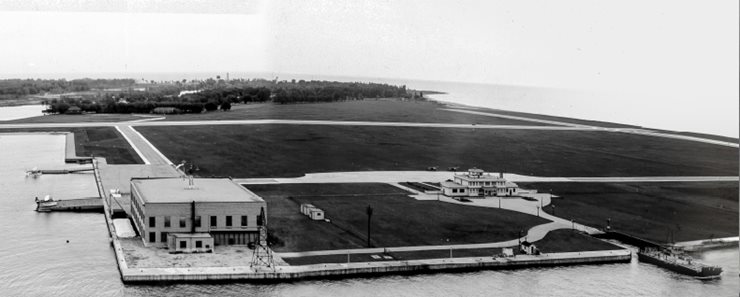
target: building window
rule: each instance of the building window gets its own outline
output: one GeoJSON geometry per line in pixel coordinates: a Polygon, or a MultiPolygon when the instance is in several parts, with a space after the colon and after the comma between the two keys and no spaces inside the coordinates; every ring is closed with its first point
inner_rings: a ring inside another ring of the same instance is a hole
{"type": "Polygon", "coordinates": [[[211,216],[210,219],[210,226],[212,227],[216,227],[217,225],[217,217],[215,216],[211,216]]]}
{"type": "Polygon", "coordinates": [[[156,227],[156,217],[149,217],[149,227],[152,228],[156,227]]]}
{"type": "Polygon", "coordinates": [[[179,227],[182,228],[186,228],[186,218],[184,217],[180,217],[179,222],[179,227]]]}
{"type": "Polygon", "coordinates": [[[194,223],[197,228],[201,227],[201,218],[200,216],[196,216],[195,219],[195,223],[194,223]]]}
{"type": "Polygon", "coordinates": [[[183,249],[187,248],[187,241],[181,241],[179,242],[179,246],[182,250],[183,249]]]}
{"type": "Polygon", "coordinates": [[[166,232],[160,232],[160,236],[161,240],[162,243],[166,243],[167,241],[167,237],[168,233],[166,232]]]}
{"type": "Polygon", "coordinates": [[[247,216],[243,215],[242,217],[241,215],[241,226],[243,226],[243,227],[247,226],[247,216]]]}
{"type": "Polygon", "coordinates": [[[232,225],[232,216],[226,216],[226,227],[231,227],[232,225]]]}
{"type": "Polygon", "coordinates": [[[149,242],[152,243],[156,242],[156,232],[149,232],[149,242]]]}
{"type": "Polygon", "coordinates": [[[164,219],[164,226],[165,228],[169,228],[171,225],[171,223],[170,216],[165,216],[164,219]]]}
{"type": "Polygon", "coordinates": [[[195,247],[197,248],[201,248],[202,246],[202,241],[198,240],[195,242],[195,247]]]}

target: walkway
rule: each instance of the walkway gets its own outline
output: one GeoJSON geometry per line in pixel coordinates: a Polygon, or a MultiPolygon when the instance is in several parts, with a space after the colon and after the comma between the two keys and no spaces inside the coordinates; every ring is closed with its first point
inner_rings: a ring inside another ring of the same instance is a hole
{"type": "Polygon", "coordinates": [[[441,110],[479,115],[502,118],[533,122],[558,125],[575,128],[598,131],[613,132],[617,132],[650,136],[678,139],[705,143],[738,148],[740,144],[735,142],[730,142],[691,136],[669,133],[659,132],[650,130],[635,128],[610,128],[586,125],[557,121],[545,120],[523,117],[469,110],[445,108],[441,110]]]}
{"type": "Polygon", "coordinates": [[[126,140],[136,152],[145,164],[150,165],[172,165],[173,163],[167,158],[143,136],[130,125],[118,124],[114,126],[116,129],[126,140]]]}
{"type": "MultiPolygon", "coordinates": [[[[302,177],[290,178],[238,178],[234,179],[237,183],[244,184],[293,183],[360,183],[364,182],[381,183],[414,182],[436,182],[451,179],[455,172],[441,171],[358,171],[354,172],[343,172],[309,173],[302,177]]],[[[548,177],[530,176],[506,173],[503,178],[515,182],[695,182],[718,181],[740,181],[740,177],[736,176],[656,176],[634,177],[548,177]]]]}

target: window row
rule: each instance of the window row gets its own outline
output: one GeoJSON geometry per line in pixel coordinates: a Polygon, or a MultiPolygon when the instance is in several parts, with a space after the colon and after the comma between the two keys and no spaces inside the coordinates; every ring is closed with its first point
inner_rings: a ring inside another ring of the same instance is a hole
{"type": "MultiPolygon", "coordinates": [[[[157,228],[157,220],[163,220],[163,228],[172,228],[173,221],[178,223],[179,228],[186,228],[189,217],[181,217],[169,216],[157,217],[153,216],[148,218],[148,226],[151,228],[157,228]]],[[[225,227],[230,227],[234,226],[233,217],[239,217],[240,219],[239,226],[244,227],[248,226],[248,216],[244,215],[240,216],[225,216],[225,227]]],[[[210,216],[210,227],[218,227],[218,216],[210,216]]],[[[201,227],[201,216],[195,216],[195,227],[197,228],[201,227]]]]}

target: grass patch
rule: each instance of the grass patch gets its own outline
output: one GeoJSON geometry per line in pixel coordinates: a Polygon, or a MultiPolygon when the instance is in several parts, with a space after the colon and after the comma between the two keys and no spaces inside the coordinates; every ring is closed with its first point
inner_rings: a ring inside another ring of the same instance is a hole
{"type": "Polygon", "coordinates": [[[105,157],[108,164],[143,164],[143,162],[123,137],[112,127],[86,127],[82,128],[48,128],[0,129],[0,133],[29,132],[71,132],[75,134],[75,147],[77,156],[88,156],[105,157]]]}
{"type": "Polygon", "coordinates": [[[661,176],[684,175],[738,175],[738,149],[689,141],[630,134],[589,131],[554,131],[395,127],[282,125],[235,125],[229,126],[136,127],[140,132],[171,160],[190,160],[199,165],[201,176],[215,175],[239,177],[293,177],[315,172],[383,170],[425,170],[429,166],[470,168],[477,167],[492,171],[502,170],[520,174],[546,176],[661,176]]]}
{"type": "Polygon", "coordinates": [[[345,184],[285,184],[251,185],[246,187],[264,198],[268,205],[268,217],[270,233],[282,243],[271,247],[279,252],[361,248],[366,247],[367,225],[366,206],[371,205],[374,210],[371,223],[371,245],[375,247],[385,247],[477,243],[493,242],[517,238],[519,230],[525,230],[548,221],[538,217],[500,209],[459,205],[436,201],[419,201],[406,196],[406,192],[387,184],[365,183],[345,184]],[[332,222],[313,221],[300,213],[299,206],[303,203],[310,203],[325,211],[325,215],[332,222]]]}
{"type": "Polygon", "coordinates": [[[216,112],[191,115],[193,114],[173,115],[167,116],[167,120],[177,121],[200,120],[227,120],[275,119],[318,120],[357,121],[423,122],[469,124],[518,125],[547,125],[537,123],[453,112],[439,109],[446,107],[438,103],[429,101],[416,101],[392,99],[369,99],[363,100],[322,103],[298,104],[288,104],[284,105],[267,103],[259,104],[234,105],[230,112],[216,112]]]}
{"type": "Polygon", "coordinates": [[[540,251],[544,253],[576,252],[589,251],[612,250],[622,249],[622,248],[605,241],[595,238],[577,231],[566,229],[562,229],[549,232],[544,238],[534,243],[540,251]]]}
{"type": "MultiPolygon", "coordinates": [[[[605,227],[607,218],[611,219],[611,229],[659,242],[668,242],[672,232],[674,241],[684,241],[733,236],[737,236],[738,224],[738,182],[692,182],[690,183],[520,183],[521,187],[537,189],[541,192],[550,192],[563,197],[552,201],[555,206],[555,215],[565,218],[574,218],[577,222],[596,227],[605,227]]],[[[545,211],[552,213],[552,207],[546,207],[545,211]]]]}

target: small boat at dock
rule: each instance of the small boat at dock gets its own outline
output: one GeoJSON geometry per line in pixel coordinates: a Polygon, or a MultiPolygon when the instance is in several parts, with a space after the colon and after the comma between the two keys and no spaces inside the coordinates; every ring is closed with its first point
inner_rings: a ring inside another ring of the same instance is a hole
{"type": "Polygon", "coordinates": [[[42,175],[43,174],[42,170],[41,170],[36,167],[33,168],[29,170],[26,170],[26,177],[31,177],[36,178],[42,175]]]}
{"type": "Polygon", "coordinates": [[[667,249],[647,248],[643,248],[638,253],[638,260],[656,265],[670,270],[679,273],[703,279],[719,278],[722,272],[722,268],[718,266],[710,266],[693,260],[690,256],[667,249]]]}
{"type": "Polygon", "coordinates": [[[53,208],[57,206],[58,202],[53,200],[50,195],[46,195],[43,199],[39,199],[37,196],[35,199],[36,205],[37,203],[36,211],[41,212],[50,212],[53,208]]]}

